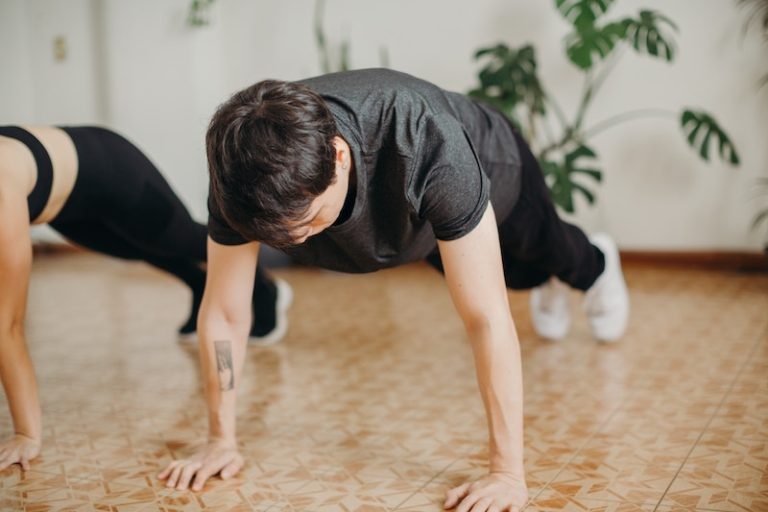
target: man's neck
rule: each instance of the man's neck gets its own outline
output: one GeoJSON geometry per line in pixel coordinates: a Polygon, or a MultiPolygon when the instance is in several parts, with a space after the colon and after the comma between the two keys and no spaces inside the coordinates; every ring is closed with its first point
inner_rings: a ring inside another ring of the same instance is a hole
{"type": "Polygon", "coordinates": [[[354,207],[356,197],[357,183],[356,173],[355,172],[354,167],[352,167],[349,172],[348,185],[347,193],[345,199],[344,204],[338,217],[334,223],[334,225],[338,225],[346,221],[350,217],[354,207]]]}

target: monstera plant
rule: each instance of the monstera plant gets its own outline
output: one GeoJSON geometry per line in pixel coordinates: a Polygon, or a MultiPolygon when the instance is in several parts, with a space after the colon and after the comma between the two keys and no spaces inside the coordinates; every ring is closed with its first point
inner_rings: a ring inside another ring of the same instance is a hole
{"type": "Polygon", "coordinates": [[[474,57],[484,63],[478,75],[479,86],[470,91],[470,95],[492,104],[509,117],[522,131],[536,152],[556,204],[569,213],[575,212],[575,194],[582,194],[591,205],[595,200],[594,184],[602,180],[602,173],[596,166],[597,153],[589,143],[593,136],[620,123],[646,116],[659,116],[677,120],[686,140],[702,159],[709,160],[714,153],[733,166],[739,165],[739,158],[734,144],[712,115],[699,109],[685,108],[678,112],[671,112],[660,109],[643,109],[624,112],[591,126],[585,126],[585,116],[607,78],[625,50],[667,62],[674,61],[676,51],[673,35],[678,29],[673,21],[655,10],[641,10],[636,16],[614,19],[606,19],[615,0],[554,0],[555,9],[570,23],[571,30],[564,40],[564,49],[569,61],[583,73],[584,84],[579,104],[574,114],[569,117],[542,83],[538,74],[535,48],[528,44],[515,48],[502,44],[480,49],[474,57]]]}
{"type": "MultiPolygon", "coordinates": [[[[350,58],[350,43],[347,38],[343,38],[338,45],[338,58],[334,59],[333,51],[331,45],[328,40],[324,26],[324,16],[326,0],[316,0],[315,4],[314,21],[314,31],[316,44],[319,54],[319,61],[321,70],[323,74],[341,71],[347,71],[352,69],[350,58]]],[[[389,67],[389,58],[387,48],[382,45],[379,50],[380,67],[389,67]]]]}
{"type": "Polygon", "coordinates": [[[210,12],[215,0],[191,0],[187,10],[187,24],[192,27],[203,27],[208,25],[211,23],[210,12]]]}
{"type": "MultiPolygon", "coordinates": [[[[768,0],[738,0],[739,5],[748,10],[748,18],[747,29],[755,21],[759,24],[759,28],[766,43],[768,43],[768,0]]],[[[768,227],[768,206],[759,211],[756,215],[753,222],[753,229],[757,229],[761,225],[768,227]]],[[[757,183],[758,193],[764,197],[768,196],[768,175],[758,179],[757,183]]],[[[761,80],[760,87],[764,87],[768,86],[768,74],[765,74],[761,80]]],[[[768,231],[767,230],[764,249],[767,256],[768,254],[768,231]]],[[[763,170],[768,172],[768,169],[763,170]]]]}

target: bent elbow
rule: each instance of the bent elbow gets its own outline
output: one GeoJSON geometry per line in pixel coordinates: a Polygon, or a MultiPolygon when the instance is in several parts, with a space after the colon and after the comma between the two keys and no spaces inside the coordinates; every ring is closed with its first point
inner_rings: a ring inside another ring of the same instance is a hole
{"type": "Polygon", "coordinates": [[[479,337],[486,337],[493,331],[493,321],[488,315],[480,314],[475,314],[464,319],[465,329],[472,339],[479,337]]]}
{"type": "Polygon", "coordinates": [[[0,321],[0,344],[12,339],[24,338],[25,334],[25,324],[23,319],[19,318],[13,318],[0,321]]]}
{"type": "Polygon", "coordinates": [[[465,328],[469,337],[472,342],[490,342],[496,340],[504,340],[515,336],[514,324],[508,314],[506,317],[494,316],[482,313],[478,313],[470,316],[464,319],[465,328]]]}

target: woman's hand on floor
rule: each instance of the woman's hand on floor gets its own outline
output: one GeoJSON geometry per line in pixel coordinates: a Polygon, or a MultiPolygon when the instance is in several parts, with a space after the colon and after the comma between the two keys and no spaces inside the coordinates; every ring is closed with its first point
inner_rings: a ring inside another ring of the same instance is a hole
{"type": "Polygon", "coordinates": [[[444,509],[452,509],[456,506],[456,512],[519,512],[525,505],[528,499],[527,487],[524,479],[509,473],[493,472],[473,483],[467,483],[454,488],[448,491],[446,500],[444,504],[444,509]]]}
{"type": "Polygon", "coordinates": [[[225,480],[237,474],[244,464],[244,460],[237,448],[236,444],[219,442],[210,442],[205,447],[188,459],[175,460],[169,463],[165,470],[158,475],[159,480],[167,480],[166,487],[185,490],[191,485],[192,490],[197,491],[201,490],[208,479],[218,473],[225,480]]]}
{"type": "Polygon", "coordinates": [[[21,434],[14,434],[12,437],[0,443],[0,471],[15,463],[19,463],[24,471],[29,470],[29,462],[40,454],[41,441],[21,434]]]}

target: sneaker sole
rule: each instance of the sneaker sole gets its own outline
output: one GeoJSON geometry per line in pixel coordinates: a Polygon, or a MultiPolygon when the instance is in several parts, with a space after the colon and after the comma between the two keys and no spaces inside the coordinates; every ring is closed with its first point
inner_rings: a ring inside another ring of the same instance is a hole
{"type": "Polygon", "coordinates": [[[555,286],[562,287],[562,291],[566,294],[565,299],[565,307],[558,321],[558,316],[550,313],[542,313],[538,311],[542,292],[538,287],[531,290],[529,298],[529,306],[532,326],[538,337],[548,341],[559,342],[566,338],[571,326],[571,311],[567,285],[559,282],[555,286]]]}
{"type": "MultiPolygon", "coordinates": [[[[599,342],[608,344],[619,342],[626,332],[629,318],[630,308],[629,292],[624,275],[619,252],[615,242],[611,237],[604,233],[600,233],[590,237],[590,242],[601,250],[604,254],[606,258],[610,257],[614,260],[618,273],[618,280],[621,290],[621,304],[619,305],[620,311],[619,315],[620,319],[618,322],[606,322],[600,318],[589,318],[589,324],[594,338],[599,342]]],[[[586,302],[584,306],[585,311],[589,317],[589,313],[586,302]]]]}
{"type": "Polygon", "coordinates": [[[256,346],[270,346],[279,343],[285,337],[288,327],[287,312],[291,307],[293,300],[293,294],[292,287],[285,281],[281,279],[276,279],[275,284],[277,288],[277,302],[276,306],[277,312],[275,329],[265,336],[261,337],[249,336],[248,341],[249,345],[256,346]]]}
{"type": "MultiPolygon", "coordinates": [[[[285,281],[281,279],[276,279],[275,284],[277,288],[277,294],[278,298],[276,306],[277,311],[276,320],[276,327],[270,333],[263,337],[249,336],[248,340],[248,344],[254,346],[270,346],[279,343],[285,336],[287,332],[288,326],[287,312],[291,307],[293,300],[293,294],[292,287],[285,281]]],[[[198,339],[197,332],[185,334],[178,334],[178,341],[182,343],[197,343],[198,339]]]]}
{"type": "Polygon", "coordinates": [[[198,339],[196,332],[191,332],[193,333],[183,334],[178,334],[177,340],[181,343],[195,343],[199,340],[198,339]]]}

